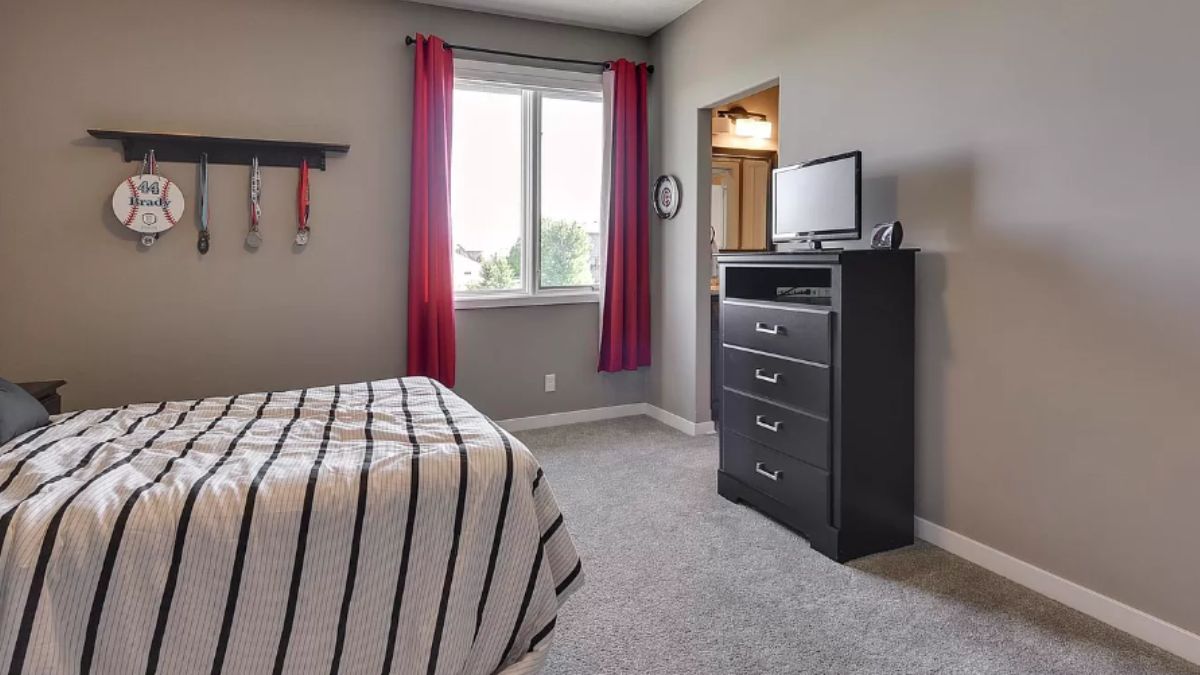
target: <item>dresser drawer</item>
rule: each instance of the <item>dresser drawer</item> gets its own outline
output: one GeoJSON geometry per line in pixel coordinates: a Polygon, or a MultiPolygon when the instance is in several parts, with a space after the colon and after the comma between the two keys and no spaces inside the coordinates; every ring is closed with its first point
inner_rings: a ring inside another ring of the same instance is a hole
{"type": "Polygon", "coordinates": [[[723,339],[727,343],[828,365],[831,361],[831,312],[804,308],[775,308],[726,302],[724,306],[723,329],[723,339]]]}
{"type": "Polygon", "coordinates": [[[821,365],[792,361],[725,346],[723,350],[723,377],[725,386],[760,396],[828,418],[830,410],[830,367],[821,365]]]}
{"type": "Polygon", "coordinates": [[[727,429],[722,432],[722,467],[724,471],[751,488],[793,509],[797,520],[811,528],[829,524],[829,472],[812,467],[741,436],[737,433],[727,429]]]}
{"type": "Polygon", "coordinates": [[[722,426],[792,457],[824,469],[829,469],[830,441],[829,423],[825,420],[776,405],[726,389],[724,393],[722,412],[722,426]]]}

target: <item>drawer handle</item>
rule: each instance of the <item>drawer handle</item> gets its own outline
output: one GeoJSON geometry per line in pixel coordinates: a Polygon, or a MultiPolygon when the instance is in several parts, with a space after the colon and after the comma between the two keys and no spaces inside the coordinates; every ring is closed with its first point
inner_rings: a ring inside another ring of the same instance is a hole
{"type": "Polygon", "coordinates": [[[755,422],[757,426],[772,432],[778,432],[782,424],[782,421],[767,422],[765,417],[762,415],[756,415],[755,422]]]}
{"type": "Polygon", "coordinates": [[[755,471],[756,473],[773,481],[778,481],[782,474],[782,470],[768,471],[764,463],[762,462],[756,462],[755,467],[755,471]]]}
{"type": "Polygon", "coordinates": [[[755,327],[755,331],[761,333],[772,335],[781,335],[784,331],[783,326],[777,325],[769,326],[763,322],[756,322],[755,327]]]}
{"type": "Polygon", "coordinates": [[[775,373],[772,375],[768,376],[762,368],[756,368],[754,372],[754,376],[758,380],[773,384],[779,384],[780,373],[775,373]]]}

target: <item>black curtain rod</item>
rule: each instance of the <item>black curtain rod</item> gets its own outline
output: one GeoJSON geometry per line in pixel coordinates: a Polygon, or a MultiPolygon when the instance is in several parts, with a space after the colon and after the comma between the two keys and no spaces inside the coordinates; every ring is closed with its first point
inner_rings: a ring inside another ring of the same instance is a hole
{"type": "MultiPolygon", "coordinates": [[[[607,71],[610,67],[610,62],[602,61],[593,61],[544,56],[518,52],[514,52],[462,45],[444,43],[444,47],[448,49],[490,54],[568,64],[583,65],[601,68],[607,71]]],[[[405,43],[410,46],[416,43],[416,39],[410,35],[405,37],[405,43]]],[[[654,73],[654,65],[647,65],[647,72],[654,73]]]]}

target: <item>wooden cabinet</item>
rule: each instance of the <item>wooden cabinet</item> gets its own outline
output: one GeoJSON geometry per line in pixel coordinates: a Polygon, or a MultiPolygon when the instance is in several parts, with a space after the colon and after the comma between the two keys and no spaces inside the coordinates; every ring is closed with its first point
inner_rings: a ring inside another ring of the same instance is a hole
{"type": "Polygon", "coordinates": [[[740,250],[766,250],[768,245],[769,199],[772,165],[766,159],[742,159],[742,194],[741,207],[740,250]]]}
{"type": "Polygon", "coordinates": [[[712,165],[712,185],[724,195],[723,200],[714,199],[713,227],[717,248],[724,250],[766,250],[768,246],[769,196],[773,160],[768,158],[725,156],[713,156],[712,165]],[[721,201],[724,207],[721,213],[721,201]]]}

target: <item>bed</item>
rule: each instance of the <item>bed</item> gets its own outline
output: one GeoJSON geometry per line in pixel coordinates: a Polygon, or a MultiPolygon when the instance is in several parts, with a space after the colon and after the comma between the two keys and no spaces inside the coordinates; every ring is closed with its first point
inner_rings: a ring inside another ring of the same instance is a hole
{"type": "Polygon", "coordinates": [[[10,673],[500,673],[516,675],[541,669],[561,604],[582,582],[581,564],[546,479],[529,449],[444,386],[427,378],[405,379],[84,411],[53,417],[51,424],[0,445],[0,667],[10,673]]]}

